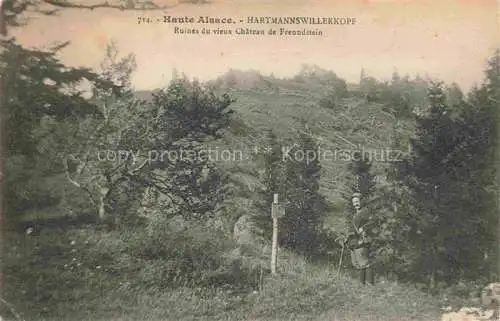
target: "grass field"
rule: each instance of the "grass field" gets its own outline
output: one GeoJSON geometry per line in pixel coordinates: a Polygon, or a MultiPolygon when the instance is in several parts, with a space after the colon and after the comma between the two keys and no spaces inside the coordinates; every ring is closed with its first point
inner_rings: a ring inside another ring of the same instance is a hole
{"type": "MultiPolygon", "coordinates": [[[[137,260],[132,255],[133,250],[122,251],[119,239],[128,241],[133,235],[122,234],[118,237],[90,232],[78,235],[73,231],[62,237],[61,232],[44,233],[39,239],[20,236],[16,246],[10,247],[10,263],[5,269],[5,280],[8,288],[4,290],[6,296],[25,320],[44,320],[129,321],[148,320],[155,321],[180,320],[357,320],[437,320],[441,301],[410,286],[399,285],[379,278],[375,285],[363,285],[348,271],[337,272],[337,257],[329,263],[308,263],[302,258],[285,251],[279,251],[279,273],[276,277],[264,272],[256,277],[257,282],[252,286],[243,288],[220,284],[216,287],[183,285],[172,287],[163,283],[161,270],[168,270],[170,263],[180,259],[173,257],[160,261],[137,260]],[[52,239],[52,246],[39,247],[41,241],[48,242],[52,239]],[[90,236],[94,237],[90,244],[84,240],[90,236]],[[119,258],[111,262],[111,256],[119,258]],[[116,253],[109,252],[116,248],[116,253]]],[[[246,265],[261,266],[267,271],[269,264],[269,251],[248,248],[235,255],[236,246],[230,246],[225,254],[246,260],[246,265]]],[[[226,271],[225,266],[219,266],[218,271],[226,271]]],[[[232,273],[233,278],[245,276],[232,273]]]]}

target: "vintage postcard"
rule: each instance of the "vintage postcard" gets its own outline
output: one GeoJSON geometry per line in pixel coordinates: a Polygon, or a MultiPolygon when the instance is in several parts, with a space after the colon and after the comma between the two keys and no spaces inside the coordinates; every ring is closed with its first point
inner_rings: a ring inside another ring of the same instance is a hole
{"type": "Polygon", "coordinates": [[[500,5],[496,0],[352,0],[3,0],[1,22],[1,198],[1,269],[0,320],[176,321],[191,320],[346,320],[498,320],[500,308],[500,130],[500,5]]]}

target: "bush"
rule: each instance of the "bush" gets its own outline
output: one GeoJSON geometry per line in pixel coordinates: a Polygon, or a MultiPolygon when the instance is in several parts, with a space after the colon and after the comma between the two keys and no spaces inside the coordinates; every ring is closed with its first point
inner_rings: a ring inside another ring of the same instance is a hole
{"type": "MultiPolygon", "coordinates": [[[[317,251],[315,258],[322,261],[329,261],[327,262],[339,261],[342,251],[342,247],[338,240],[339,234],[331,230],[324,230],[319,233],[317,242],[318,246],[317,251]]],[[[344,260],[347,255],[347,248],[344,251],[344,260]]]]}
{"type": "Polygon", "coordinates": [[[250,265],[239,257],[229,255],[234,248],[234,244],[221,232],[207,229],[200,225],[174,221],[174,222],[152,227],[146,237],[140,236],[135,242],[131,242],[133,256],[145,261],[149,267],[150,274],[143,269],[145,283],[163,287],[195,286],[210,287],[228,286],[233,288],[241,288],[254,287],[255,285],[251,278],[242,276],[246,274],[252,274],[250,265]],[[160,264],[162,270],[160,278],[152,269],[155,264],[160,264]]]}

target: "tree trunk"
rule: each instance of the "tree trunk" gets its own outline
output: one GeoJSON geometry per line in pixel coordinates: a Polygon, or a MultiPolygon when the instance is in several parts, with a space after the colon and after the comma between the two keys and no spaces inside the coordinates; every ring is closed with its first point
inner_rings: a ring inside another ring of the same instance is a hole
{"type": "Polygon", "coordinates": [[[104,221],[105,217],[106,217],[105,200],[103,196],[100,196],[99,201],[98,208],[98,212],[100,221],[104,221]]]}
{"type": "Polygon", "coordinates": [[[429,279],[429,287],[432,291],[433,290],[436,288],[436,272],[434,268],[433,269],[431,272],[429,279]]]}
{"type": "Polygon", "coordinates": [[[100,221],[104,221],[105,220],[107,216],[106,206],[108,196],[109,188],[100,188],[98,208],[98,213],[100,221]]]}

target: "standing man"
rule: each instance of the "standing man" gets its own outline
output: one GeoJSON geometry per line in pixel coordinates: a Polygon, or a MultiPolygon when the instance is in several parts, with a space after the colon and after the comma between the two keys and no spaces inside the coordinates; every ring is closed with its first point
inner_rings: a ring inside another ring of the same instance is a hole
{"type": "Polygon", "coordinates": [[[353,225],[354,231],[349,234],[350,238],[351,260],[354,267],[360,271],[360,280],[362,284],[366,284],[367,279],[370,284],[374,284],[374,276],[371,259],[369,257],[371,241],[369,235],[368,237],[364,227],[370,222],[366,212],[361,210],[360,193],[354,193],[352,199],[352,204],[356,211],[356,212],[353,218],[353,225]]]}

